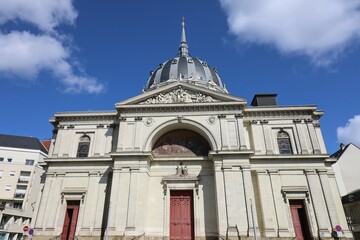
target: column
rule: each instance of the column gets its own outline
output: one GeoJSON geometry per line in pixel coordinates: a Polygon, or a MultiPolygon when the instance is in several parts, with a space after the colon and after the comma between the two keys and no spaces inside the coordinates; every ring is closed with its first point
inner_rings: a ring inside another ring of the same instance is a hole
{"type": "Polygon", "coordinates": [[[313,126],[312,121],[308,121],[307,126],[310,137],[311,143],[312,143],[313,151],[314,154],[320,154],[321,152],[319,143],[316,132],[315,131],[314,124],[313,126]]]}
{"type": "Polygon", "coordinates": [[[240,144],[240,150],[246,150],[247,148],[246,140],[245,137],[245,133],[243,119],[243,114],[236,114],[235,116],[237,120],[238,131],[240,144]]]}
{"type": "Polygon", "coordinates": [[[130,171],[130,182],[129,186],[128,203],[127,216],[125,232],[131,232],[135,231],[136,223],[135,224],[136,214],[137,195],[138,181],[139,169],[131,168],[130,171]]]}
{"type": "Polygon", "coordinates": [[[275,206],[272,189],[271,182],[268,172],[265,170],[257,170],[257,173],[259,189],[260,196],[259,200],[261,204],[262,213],[262,217],[263,227],[265,232],[265,236],[268,237],[277,237],[277,232],[278,230],[275,206]]]}
{"type": "Polygon", "coordinates": [[[266,121],[261,125],[263,126],[265,142],[266,146],[266,154],[274,154],[275,150],[274,143],[274,136],[272,135],[272,131],[271,126],[265,124],[267,123],[266,121]]]}
{"type": "Polygon", "coordinates": [[[324,198],[319,177],[315,170],[307,170],[305,171],[308,183],[312,201],[314,208],[315,213],[318,224],[319,230],[319,237],[331,237],[331,226],[328,215],[328,213],[325,203],[326,205],[324,198]]]}
{"type": "Polygon", "coordinates": [[[256,203],[254,195],[252,179],[251,178],[251,171],[250,166],[243,166],[242,169],[243,177],[243,181],[245,193],[242,197],[244,197],[246,204],[247,211],[248,229],[248,235],[250,236],[254,236],[254,228],[252,216],[255,216],[254,217],[254,222],[256,226],[256,231],[258,235],[259,233],[258,224],[256,208],[255,203],[256,203]],[[251,202],[252,200],[253,210],[253,215],[252,215],[251,202]]]}
{"type": "Polygon", "coordinates": [[[98,190],[100,177],[98,173],[89,173],[87,190],[85,203],[82,205],[84,205],[84,209],[82,219],[83,219],[81,228],[80,235],[88,235],[89,237],[91,229],[94,227],[95,214],[97,209],[96,208],[96,204],[98,200],[98,193],[97,195],[98,190]]]}
{"type": "Polygon", "coordinates": [[[108,225],[109,231],[115,231],[116,229],[115,221],[116,215],[116,210],[115,206],[117,206],[118,197],[118,193],[120,182],[120,176],[121,168],[113,168],[112,181],[111,193],[110,200],[110,210],[109,215],[110,213],[108,225]]]}
{"type": "Polygon", "coordinates": [[[280,237],[290,237],[292,236],[290,232],[289,231],[288,215],[287,210],[288,206],[287,205],[284,201],[284,199],[281,193],[281,189],[282,185],[281,181],[280,172],[275,170],[269,170],[270,178],[272,189],[275,205],[275,209],[278,222],[278,234],[276,234],[280,237]]]}
{"type": "Polygon", "coordinates": [[[254,146],[255,154],[266,154],[266,150],[264,138],[262,127],[259,123],[258,125],[258,121],[254,120],[252,121],[251,122],[251,126],[253,141],[254,146]]]}
{"type": "Polygon", "coordinates": [[[301,155],[302,154],[311,154],[312,152],[311,148],[309,145],[309,137],[306,125],[300,120],[296,119],[294,121],[296,128],[300,144],[301,155]]]}
{"type": "Polygon", "coordinates": [[[319,174],[322,187],[325,198],[325,200],[329,214],[331,223],[331,225],[333,228],[337,225],[339,224],[338,216],[337,215],[334,200],[332,194],[328,177],[327,172],[326,170],[319,170],[318,173],[319,174]]]}
{"type": "Polygon", "coordinates": [[[225,196],[228,219],[227,233],[229,237],[241,235],[242,236],[248,235],[248,218],[247,206],[245,202],[245,192],[244,185],[242,179],[242,173],[240,167],[232,166],[223,166],[225,196]]]}
{"type": "Polygon", "coordinates": [[[226,201],[224,183],[224,181],[221,161],[217,160],[214,160],[214,178],[215,186],[216,204],[217,208],[216,209],[217,213],[218,229],[220,235],[225,236],[226,236],[227,227],[228,223],[227,218],[229,217],[227,216],[226,201]]]}
{"type": "Polygon", "coordinates": [[[221,150],[227,150],[229,149],[228,140],[228,136],[227,131],[228,131],[227,127],[227,123],[225,119],[226,117],[226,115],[220,115],[218,116],[219,120],[220,127],[221,143],[221,150]]]}

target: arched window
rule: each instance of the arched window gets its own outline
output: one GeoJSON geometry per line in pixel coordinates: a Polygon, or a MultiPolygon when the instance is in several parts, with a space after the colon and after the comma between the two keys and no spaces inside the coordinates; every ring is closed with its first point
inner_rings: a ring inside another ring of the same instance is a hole
{"type": "Polygon", "coordinates": [[[182,156],[186,157],[189,156],[207,156],[210,149],[211,149],[208,143],[202,136],[195,132],[189,130],[183,129],[178,129],[169,132],[160,137],[156,142],[153,147],[152,152],[154,156],[159,157],[182,156]]]}
{"type": "Polygon", "coordinates": [[[292,151],[290,139],[289,134],[284,131],[279,131],[277,134],[277,141],[280,155],[281,154],[292,154],[292,151]]]}
{"type": "Polygon", "coordinates": [[[77,157],[87,157],[89,152],[90,142],[90,137],[86,135],[82,135],[84,136],[80,137],[79,142],[77,154],[77,157]]]}

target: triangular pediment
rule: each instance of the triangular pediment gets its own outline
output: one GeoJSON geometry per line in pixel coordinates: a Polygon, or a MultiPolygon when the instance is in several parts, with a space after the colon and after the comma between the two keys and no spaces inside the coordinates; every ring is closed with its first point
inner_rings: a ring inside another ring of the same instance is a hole
{"type": "Polygon", "coordinates": [[[142,94],[115,104],[115,106],[118,107],[126,105],[144,105],[173,104],[181,104],[204,103],[211,103],[232,102],[236,102],[246,104],[246,100],[241,98],[235,97],[231,95],[208,89],[202,87],[187,83],[180,82],[176,82],[142,94]]]}

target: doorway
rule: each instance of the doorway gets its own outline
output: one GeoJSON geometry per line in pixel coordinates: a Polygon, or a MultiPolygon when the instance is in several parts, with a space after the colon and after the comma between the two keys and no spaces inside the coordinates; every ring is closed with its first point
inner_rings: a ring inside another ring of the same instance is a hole
{"type": "Polygon", "coordinates": [[[170,240],[194,240],[194,222],[193,199],[193,190],[171,190],[170,193],[170,240]]]}
{"type": "Polygon", "coordinates": [[[63,229],[61,237],[61,240],[73,240],[75,236],[75,233],[78,216],[80,201],[67,201],[67,208],[66,210],[64,222],[63,229]]]}
{"type": "Polygon", "coordinates": [[[290,200],[290,207],[293,224],[296,237],[296,240],[304,240],[311,239],[310,231],[305,207],[304,200],[290,200]]]}

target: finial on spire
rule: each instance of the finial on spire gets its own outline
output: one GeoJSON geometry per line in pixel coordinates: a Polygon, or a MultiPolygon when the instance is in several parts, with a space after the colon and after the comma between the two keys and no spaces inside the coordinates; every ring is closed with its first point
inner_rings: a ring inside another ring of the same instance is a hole
{"type": "Polygon", "coordinates": [[[182,17],[182,31],[181,42],[186,42],[185,27],[185,19],[186,18],[182,17]]]}
{"type": "Polygon", "coordinates": [[[179,48],[179,55],[182,56],[189,56],[188,50],[188,46],[186,41],[185,26],[185,20],[183,16],[182,19],[182,29],[181,42],[179,48]]]}

